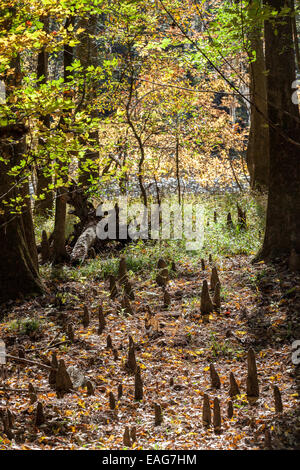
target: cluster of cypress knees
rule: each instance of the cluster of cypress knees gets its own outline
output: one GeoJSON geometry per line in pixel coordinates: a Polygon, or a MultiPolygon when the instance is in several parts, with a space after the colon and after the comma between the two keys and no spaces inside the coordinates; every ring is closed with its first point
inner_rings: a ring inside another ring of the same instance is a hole
{"type": "MultiPolygon", "coordinates": [[[[134,314],[129,300],[134,300],[134,291],[128,277],[125,257],[120,258],[118,280],[112,275],[109,279],[109,289],[111,300],[119,296],[118,284],[123,290],[121,304],[121,309],[127,314],[134,314]]],[[[63,359],[58,361],[55,351],[53,352],[49,369],[49,385],[54,389],[59,398],[72,391],[73,385],[63,359]]],[[[220,281],[216,267],[214,266],[211,273],[210,282],[210,289],[214,293],[212,301],[211,299],[207,280],[203,281],[200,310],[205,322],[211,312],[220,310],[221,303],[220,298],[220,281]]],[[[213,401],[213,412],[212,414],[209,394],[203,393],[202,419],[203,425],[209,427],[213,424],[214,433],[219,434],[222,429],[221,411],[219,398],[215,397],[213,401]]],[[[135,377],[134,398],[137,402],[143,400],[143,382],[140,368],[136,360],[135,345],[133,339],[129,335],[128,356],[125,365],[126,370],[135,377]]],[[[257,402],[259,398],[259,387],[254,349],[250,348],[248,352],[247,361],[248,368],[246,392],[247,398],[251,405],[257,402]]],[[[168,307],[171,302],[171,297],[166,287],[169,280],[169,272],[165,261],[161,258],[158,262],[158,273],[156,277],[156,282],[163,289],[164,297],[164,307],[168,307]]],[[[232,419],[234,412],[233,400],[241,391],[232,371],[229,378],[229,395],[232,399],[228,402],[227,415],[228,419],[232,419]]],[[[13,414],[8,410],[1,410],[0,417],[3,423],[4,431],[10,439],[13,435],[12,431],[13,425],[13,414]]],[[[136,440],[136,428],[126,426],[123,438],[124,445],[129,448],[136,440]]],[[[34,423],[37,428],[43,425],[46,421],[42,403],[37,401],[34,423]]],[[[210,364],[211,388],[216,389],[221,389],[221,382],[214,365],[210,364]]],[[[282,412],[283,408],[280,390],[277,386],[273,387],[276,414],[282,412]]],[[[154,403],[154,423],[156,427],[163,423],[162,406],[158,403],[154,403]]],[[[103,311],[102,304],[98,310],[98,334],[101,335],[106,326],[106,320],[103,311]]],[[[63,324],[70,343],[75,341],[72,323],[68,322],[63,324]]],[[[90,313],[86,304],[83,311],[82,320],[83,327],[88,328],[90,321],[90,313]]],[[[38,400],[38,394],[33,385],[29,384],[28,392],[31,404],[38,400]]],[[[116,361],[118,358],[118,351],[113,346],[111,336],[107,335],[106,348],[111,350],[116,361]]],[[[95,385],[88,379],[85,383],[88,396],[95,395],[95,385]]],[[[109,408],[115,412],[117,401],[112,391],[109,394],[109,408]]],[[[265,446],[271,448],[270,430],[266,429],[265,434],[265,446]]],[[[117,392],[117,399],[121,400],[123,393],[123,386],[119,384],[117,392]]],[[[148,310],[146,318],[149,323],[152,315],[148,310]]],[[[201,262],[202,270],[206,270],[204,258],[201,262]]],[[[170,378],[170,386],[174,386],[174,379],[170,378]]],[[[172,262],[172,270],[176,270],[175,262],[172,262]]],[[[208,261],[212,263],[211,254],[208,261]]]]}

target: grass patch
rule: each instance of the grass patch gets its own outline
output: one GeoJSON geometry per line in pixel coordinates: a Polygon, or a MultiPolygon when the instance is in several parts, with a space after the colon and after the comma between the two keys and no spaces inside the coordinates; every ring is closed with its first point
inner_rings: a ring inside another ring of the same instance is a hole
{"type": "Polygon", "coordinates": [[[7,330],[12,333],[17,334],[27,335],[30,336],[35,333],[40,331],[42,327],[41,323],[37,318],[33,318],[27,317],[23,319],[21,319],[13,320],[7,324],[7,330]]]}

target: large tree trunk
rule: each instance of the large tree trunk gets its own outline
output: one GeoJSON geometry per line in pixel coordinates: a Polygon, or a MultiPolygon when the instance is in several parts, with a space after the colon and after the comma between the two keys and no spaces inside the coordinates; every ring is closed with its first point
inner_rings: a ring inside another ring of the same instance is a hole
{"type": "MultiPolygon", "coordinates": [[[[87,17],[80,18],[78,27],[85,30],[81,35],[81,41],[77,48],[77,57],[84,69],[90,66],[94,66],[95,68],[99,65],[98,52],[98,47],[95,37],[97,33],[98,15],[93,14],[86,18],[87,17]]],[[[97,179],[99,176],[99,152],[96,147],[99,147],[99,137],[98,128],[90,130],[89,135],[88,148],[85,153],[84,157],[79,162],[79,182],[81,187],[86,190],[91,186],[93,180],[97,179]]],[[[99,113],[94,107],[93,102],[95,99],[98,87],[97,80],[93,79],[89,83],[85,84],[85,90],[81,90],[85,97],[81,104],[82,107],[87,105],[91,106],[91,118],[95,118],[98,117],[99,113]]]]}
{"type": "MultiPolygon", "coordinates": [[[[38,271],[37,253],[33,227],[28,183],[20,183],[19,178],[8,174],[10,169],[19,163],[26,151],[26,143],[25,136],[27,129],[23,123],[19,123],[0,128],[0,151],[1,155],[0,164],[0,245],[2,250],[0,268],[0,302],[26,295],[41,292],[43,288],[38,271]],[[20,196],[24,198],[24,206],[21,214],[14,214],[7,203],[12,199],[20,196]]],[[[20,60],[18,55],[12,62],[10,72],[5,81],[6,89],[7,103],[14,103],[14,88],[20,85],[21,79],[20,60]]]]}
{"type": "MultiPolygon", "coordinates": [[[[37,254],[33,230],[30,202],[27,203],[21,215],[11,214],[6,205],[3,204],[3,200],[8,200],[21,194],[18,190],[10,191],[15,182],[7,173],[13,161],[15,164],[22,156],[26,149],[25,138],[23,135],[15,144],[8,143],[3,140],[0,143],[0,148],[1,156],[10,163],[6,164],[0,160],[0,193],[1,197],[0,216],[0,238],[1,252],[0,275],[0,302],[17,298],[21,296],[41,292],[43,288],[38,271],[37,254]],[[6,197],[4,195],[8,193],[6,197]]],[[[25,195],[25,185],[21,190],[22,197],[25,195]]]]}
{"type": "Polygon", "coordinates": [[[300,56],[299,41],[297,28],[296,15],[295,8],[295,4],[294,0],[292,0],[292,20],[293,36],[295,49],[296,63],[297,71],[300,72],[300,56]]]}
{"type": "MultiPolygon", "coordinates": [[[[292,22],[290,16],[282,17],[275,16],[265,23],[265,40],[267,79],[267,88],[270,143],[270,165],[269,192],[265,238],[259,258],[266,259],[288,255],[293,248],[300,254],[300,136],[299,113],[298,105],[293,104],[291,97],[292,93],[292,84],[295,79],[295,61],[292,28],[292,22]]],[[[286,6],[286,0],[265,0],[265,4],[277,12],[286,6]]]]}
{"type": "MultiPolygon", "coordinates": [[[[41,165],[37,165],[36,170],[37,183],[36,194],[38,197],[42,196],[42,198],[37,200],[34,207],[34,213],[43,216],[47,216],[52,209],[54,200],[52,191],[48,189],[50,184],[52,183],[52,177],[47,175],[44,169],[46,164],[42,161],[41,165]]],[[[41,79],[40,84],[44,84],[47,83],[48,77],[48,61],[49,55],[44,45],[38,55],[37,66],[37,78],[41,79]]],[[[50,129],[50,115],[42,116],[42,121],[43,125],[46,129],[50,129]]],[[[44,26],[44,31],[48,33],[49,31],[49,18],[42,18],[44,26]]],[[[44,142],[41,137],[39,140],[39,145],[42,149],[44,142]]]]}
{"type": "MultiPolygon", "coordinates": [[[[67,187],[59,187],[56,192],[55,207],[55,223],[53,237],[53,262],[56,264],[62,263],[68,259],[68,255],[66,249],[66,243],[65,230],[66,218],[67,196],[67,187]]],[[[72,65],[74,48],[65,43],[64,50],[64,82],[67,82],[71,72],[67,68],[72,65]]],[[[65,27],[66,31],[70,25],[74,25],[75,17],[71,17],[66,20],[65,27]]],[[[63,116],[60,121],[60,125],[63,129],[65,122],[63,116]]],[[[61,176],[67,183],[67,176],[61,175],[61,176]]]]}
{"type": "MultiPolygon", "coordinates": [[[[250,63],[250,78],[251,108],[250,129],[247,152],[247,164],[250,176],[250,184],[253,189],[266,189],[268,185],[269,171],[269,155],[268,148],[269,142],[268,137],[269,137],[266,119],[263,117],[267,115],[267,101],[266,78],[265,62],[262,33],[263,26],[259,18],[255,18],[256,25],[252,26],[249,35],[250,47],[251,51],[255,51],[256,55],[256,60],[250,63]]],[[[249,8],[257,8],[257,2],[251,2],[249,8]]],[[[258,12],[260,15],[260,8],[258,12]]]]}

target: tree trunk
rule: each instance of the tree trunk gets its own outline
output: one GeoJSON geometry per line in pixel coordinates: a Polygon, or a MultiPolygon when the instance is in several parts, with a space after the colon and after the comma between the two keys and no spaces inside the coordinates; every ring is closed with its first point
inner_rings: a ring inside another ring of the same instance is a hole
{"type": "MultiPolygon", "coordinates": [[[[45,174],[43,170],[46,164],[42,162],[41,165],[37,165],[36,168],[37,185],[36,192],[37,197],[43,196],[43,198],[36,201],[34,208],[34,212],[36,215],[47,216],[49,212],[53,210],[53,192],[47,188],[52,182],[52,177],[45,174]]],[[[48,53],[44,45],[38,55],[37,66],[37,78],[41,79],[40,84],[44,84],[47,83],[48,75],[48,53]]],[[[44,127],[48,129],[50,128],[50,116],[48,115],[41,118],[44,127]]],[[[49,31],[49,18],[42,18],[44,26],[44,30],[47,34],[49,31]]],[[[44,142],[41,137],[39,140],[39,145],[42,149],[44,142]]]]}
{"type": "MultiPolygon", "coordinates": [[[[98,46],[95,37],[97,33],[98,15],[91,15],[87,18],[81,18],[78,25],[80,28],[84,28],[85,30],[81,35],[81,41],[77,48],[77,56],[85,70],[89,66],[97,67],[99,65],[98,58],[98,46]]],[[[99,176],[99,170],[98,166],[99,152],[96,147],[99,147],[99,139],[98,128],[90,130],[88,145],[90,147],[85,153],[84,157],[79,162],[79,167],[80,171],[79,176],[79,183],[84,189],[88,189],[91,185],[93,180],[97,179],[99,176]]],[[[98,111],[94,109],[93,102],[95,100],[97,89],[97,81],[93,78],[90,83],[84,85],[86,89],[81,92],[86,96],[82,103],[83,107],[87,102],[91,107],[91,118],[95,118],[98,117],[98,111]]]]}
{"type": "MultiPolygon", "coordinates": [[[[2,250],[0,268],[0,302],[26,295],[41,292],[43,288],[38,272],[37,253],[32,222],[31,205],[29,198],[28,184],[20,183],[18,176],[14,177],[8,174],[10,169],[19,163],[26,151],[26,143],[25,136],[27,129],[22,122],[0,128],[0,152],[2,158],[0,162],[0,245],[2,250]],[[21,214],[12,214],[8,204],[3,203],[20,196],[24,198],[24,206],[21,214]]],[[[18,55],[11,63],[10,73],[5,79],[7,103],[14,102],[13,89],[20,85],[21,80],[20,60],[18,55]]]]}
{"type": "MultiPolygon", "coordinates": [[[[262,249],[257,258],[262,259],[269,259],[288,255],[293,248],[300,254],[300,148],[299,141],[300,131],[298,106],[292,103],[292,84],[295,79],[295,62],[291,16],[279,17],[275,16],[265,22],[265,42],[267,78],[267,89],[270,147],[270,164],[269,193],[265,237],[262,249]]],[[[265,0],[265,4],[278,13],[286,6],[286,0],[265,0]]]]}
{"type": "MultiPolygon", "coordinates": [[[[256,56],[256,60],[250,63],[250,77],[251,109],[250,128],[247,152],[247,164],[250,177],[250,184],[253,189],[266,189],[268,185],[269,169],[268,137],[269,137],[266,119],[263,117],[267,115],[267,101],[266,78],[265,62],[263,45],[262,30],[262,25],[257,16],[254,20],[256,24],[249,33],[250,48],[251,52],[255,50],[256,56]]],[[[249,8],[257,7],[257,2],[251,2],[249,8]]],[[[260,9],[257,13],[260,14],[260,9]]]]}
{"type": "Polygon", "coordinates": [[[300,72],[300,54],[299,43],[297,27],[296,16],[295,8],[295,4],[294,0],[291,1],[292,5],[292,19],[293,37],[295,50],[296,62],[297,71],[300,72]]]}
{"type": "MultiPolygon", "coordinates": [[[[68,255],[66,249],[65,225],[66,221],[67,193],[67,187],[59,187],[56,192],[55,207],[55,224],[53,238],[53,262],[58,264],[68,259],[68,255]]],[[[72,65],[73,58],[73,50],[74,48],[67,44],[64,45],[64,82],[66,83],[71,72],[66,68],[72,65]]],[[[74,25],[75,17],[71,17],[66,20],[65,27],[66,31],[70,25],[74,25]]],[[[64,127],[64,119],[63,116],[60,120],[60,126],[64,127]]],[[[59,175],[67,182],[67,176],[63,175],[59,175]]]]}
{"type": "MultiPolygon", "coordinates": [[[[30,204],[28,202],[21,215],[10,214],[9,210],[1,201],[0,214],[0,238],[1,252],[0,275],[0,303],[9,299],[14,299],[21,296],[41,292],[43,288],[38,271],[36,246],[35,246],[30,204]]],[[[20,159],[26,150],[25,137],[22,136],[19,141],[13,144],[2,141],[0,145],[1,156],[12,162],[17,163],[15,158],[20,159]]],[[[4,162],[0,161],[0,195],[3,196],[11,189],[15,182],[11,177],[7,175],[10,163],[7,166],[4,162]]],[[[8,197],[4,200],[21,195],[17,189],[10,192],[8,197]]],[[[26,195],[24,186],[22,189],[22,196],[26,195]]]]}

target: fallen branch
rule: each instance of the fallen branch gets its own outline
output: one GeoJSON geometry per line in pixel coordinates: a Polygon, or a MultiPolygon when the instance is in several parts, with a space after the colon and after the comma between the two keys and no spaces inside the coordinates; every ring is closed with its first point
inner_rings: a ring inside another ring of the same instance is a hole
{"type": "Polygon", "coordinates": [[[52,370],[52,367],[45,364],[40,363],[30,360],[23,358],[21,358],[14,356],[6,354],[6,359],[9,359],[14,360],[18,362],[26,363],[31,365],[35,365],[49,370],[52,370]]]}

